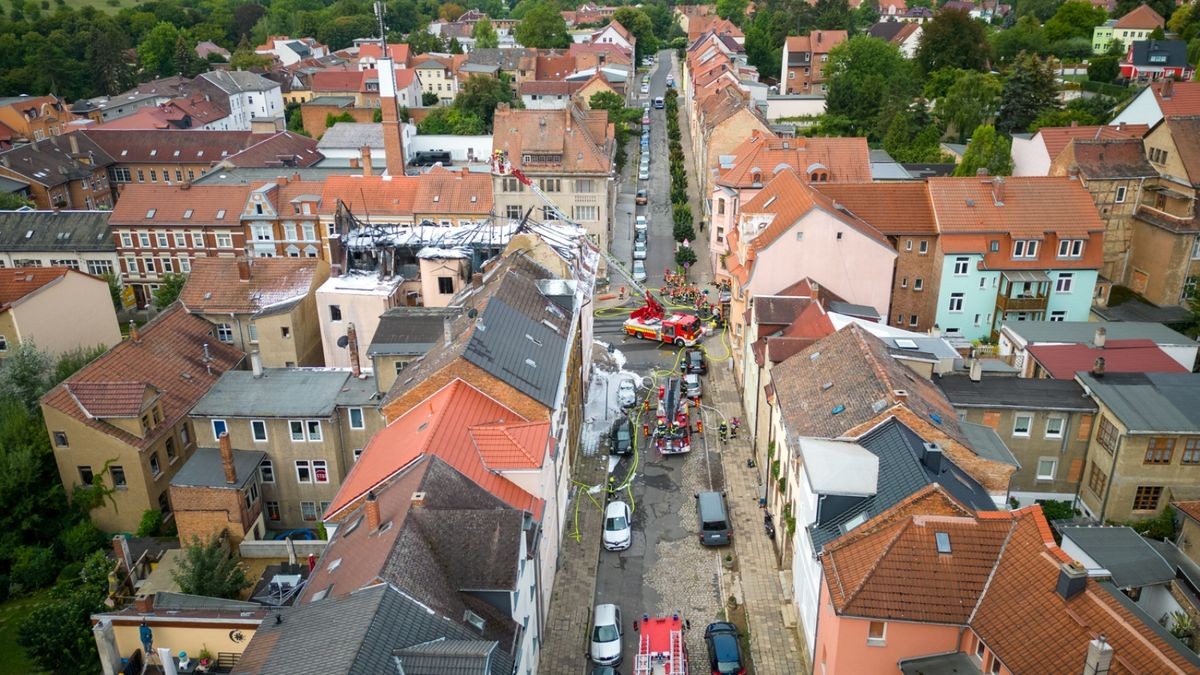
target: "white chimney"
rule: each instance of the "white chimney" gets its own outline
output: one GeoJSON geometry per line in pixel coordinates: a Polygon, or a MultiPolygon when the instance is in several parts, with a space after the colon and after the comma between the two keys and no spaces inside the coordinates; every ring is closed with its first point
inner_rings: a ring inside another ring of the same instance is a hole
{"type": "Polygon", "coordinates": [[[1085,662],[1084,675],[1107,675],[1110,671],[1113,658],[1113,650],[1103,634],[1089,642],[1085,662]]]}
{"type": "Polygon", "coordinates": [[[1093,342],[1095,347],[1101,349],[1105,347],[1107,333],[1106,328],[1101,326],[1095,330],[1093,342]]]}
{"type": "Polygon", "coordinates": [[[261,379],[264,374],[260,351],[255,350],[250,353],[250,357],[253,375],[254,379],[261,379]]]}
{"type": "Polygon", "coordinates": [[[969,372],[969,379],[973,382],[980,382],[982,377],[982,368],[981,361],[977,358],[970,359],[969,372]]]}

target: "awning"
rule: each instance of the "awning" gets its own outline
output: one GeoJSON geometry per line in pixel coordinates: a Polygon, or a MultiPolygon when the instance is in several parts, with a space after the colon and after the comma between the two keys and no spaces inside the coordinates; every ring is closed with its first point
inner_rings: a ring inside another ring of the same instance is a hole
{"type": "Polygon", "coordinates": [[[1050,282],[1049,276],[1042,271],[1030,270],[1011,270],[1002,273],[1005,278],[1011,282],[1050,282]]]}

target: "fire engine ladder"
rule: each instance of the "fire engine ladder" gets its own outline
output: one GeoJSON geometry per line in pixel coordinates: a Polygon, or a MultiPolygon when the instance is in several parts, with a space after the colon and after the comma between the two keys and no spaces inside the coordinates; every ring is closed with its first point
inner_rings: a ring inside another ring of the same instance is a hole
{"type": "MultiPolygon", "coordinates": [[[[518,169],[514,168],[508,160],[507,155],[503,150],[495,150],[493,157],[493,173],[500,176],[510,176],[515,178],[546,204],[556,219],[582,230],[586,229],[568,217],[557,205],[537,184],[518,169]]],[[[629,284],[631,289],[644,297],[649,292],[643,285],[634,279],[631,272],[627,270],[619,260],[606,250],[599,250],[600,254],[605,258],[611,268],[616,268],[629,284]]]]}
{"type": "Polygon", "coordinates": [[[650,637],[647,631],[643,630],[640,636],[639,647],[638,653],[635,658],[635,668],[634,675],[651,675],[652,661],[650,642],[650,637]]]}
{"type": "Polygon", "coordinates": [[[683,636],[681,630],[676,629],[671,631],[670,636],[670,650],[671,658],[669,671],[670,675],[683,675],[687,670],[685,660],[683,654],[683,636]]]}

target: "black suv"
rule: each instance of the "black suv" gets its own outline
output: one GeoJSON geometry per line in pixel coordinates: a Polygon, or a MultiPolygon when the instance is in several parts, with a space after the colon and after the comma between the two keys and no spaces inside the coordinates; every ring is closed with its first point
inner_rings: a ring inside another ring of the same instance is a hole
{"type": "Polygon", "coordinates": [[[705,631],[705,639],[711,671],[714,675],[744,675],[746,671],[744,666],[739,643],[739,635],[736,626],[727,622],[717,622],[708,625],[705,631]]]}
{"type": "Polygon", "coordinates": [[[687,349],[687,351],[684,356],[684,372],[705,375],[708,369],[707,360],[703,351],[698,348],[687,349]]]}
{"type": "Polygon", "coordinates": [[[633,453],[632,429],[632,425],[630,421],[627,417],[621,417],[615,425],[611,433],[611,454],[622,455],[628,455],[633,453]]]}

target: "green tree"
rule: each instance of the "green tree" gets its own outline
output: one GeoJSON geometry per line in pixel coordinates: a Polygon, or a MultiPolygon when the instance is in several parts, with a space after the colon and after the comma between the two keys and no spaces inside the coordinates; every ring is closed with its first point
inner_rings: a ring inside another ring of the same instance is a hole
{"type": "Polygon", "coordinates": [[[356,121],[352,114],[348,112],[343,112],[336,115],[331,113],[327,113],[325,121],[325,127],[326,129],[330,128],[336,124],[342,122],[354,123],[356,121]]]}
{"type": "Polygon", "coordinates": [[[187,276],[182,274],[167,274],[161,282],[158,289],[153,292],[153,300],[156,308],[160,309],[164,309],[176,301],[187,280],[187,276]]]}
{"type": "Polygon", "coordinates": [[[1029,125],[1028,132],[1034,133],[1045,127],[1062,127],[1074,124],[1085,126],[1100,124],[1100,120],[1090,112],[1077,108],[1068,108],[1060,110],[1054,110],[1043,112],[1029,125]]]}
{"type": "Polygon", "coordinates": [[[439,52],[445,50],[445,44],[441,38],[428,32],[428,23],[424,23],[413,30],[407,36],[406,41],[414,55],[432,52],[439,52]]]}
{"type": "Polygon", "coordinates": [[[166,22],[162,22],[155,26],[140,43],[138,47],[139,62],[145,72],[157,77],[163,77],[176,74],[176,65],[174,61],[175,46],[180,34],[176,27],[166,22]]]}
{"type": "Polygon", "coordinates": [[[321,23],[317,32],[317,37],[319,41],[326,44],[333,50],[343,49],[351,46],[355,38],[374,35],[378,31],[376,20],[369,14],[339,16],[321,23]]]}
{"type": "Polygon", "coordinates": [[[1046,21],[1044,28],[1046,37],[1051,43],[1075,37],[1080,37],[1091,40],[1094,27],[1104,23],[1107,19],[1107,12],[1101,7],[1096,7],[1090,2],[1086,0],[1069,0],[1059,6],[1053,17],[1046,21]]]}
{"type": "Polygon", "coordinates": [[[191,78],[208,70],[208,64],[197,56],[194,49],[194,42],[184,33],[180,33],[176,41],[173,57],[173,61],[178,72],[184,76],[191,78]]]}
{"type": "Polygon", "coordinates": [[[525,13],[521,21],[515,29],[514,34],[515,40],[525,47],[542,49],[557,48],[567,48],[571,42],[564,19],[560,13],[556,4],[551,2],[539,2],[525,13]]]}
{"type": "Polygon", "coordinates": [[[677,266],[681,267],[694,265],[697,260],[697,257],[693,249],[681,245],[676,252],[674,258],[677,266]]]}
{"type": "Polygon", "coordinates": [[[918,89],[911,64],[895,45],[865,36],[856,36],[832,49],[825,72],[827,88],[826,116],[849,120],[849,132],[876,140],[881,137],[891,119],[881,119],[881,113],[897,102],[893,109],[898,109],[910,101],[918,89]]]}
{"type": "Polygon", "coordinates": [[[475,42],[475,48],[497,48],[499,43],[498,35],[490,20],[481,20],[476,22],[474,27],[472,36],[475,42]]]}
{"type": "Polygon", "coordinates": [[[48,386],[52,387],[65,380],[73,374],[109,350],[102,343],[91,347],[79,347],[61,354],[57,361],[48,386]]]}
{"type": "Polygon", "coordinates": [[[32,414],[38,410],[38,399],[52,386],[49,379],[53,369],[54,362],[48,353],[37,348],[33,340],[22,342],[14,348],[10,348],[8,355],[0,366],[0,397],[12,399],[21,402],[32,414]]]}
{"type": "Polygon", "coordinates": [[[847,0],[816,0],[813,9],[815,14],[814,21],[814,27],[823,30],[847,29],[851,27],[853,14],[847,0]]]}
{"type": "Polygon", "coordinates": [[[422,105],[425,107],[430,107],[438,105],[441,100],[436,92],[422,92],[422,105]]]}
{"type": "Polygon", "coordinates": [[[34,202],[19,194],[15,193],[0,193],[0,210],[13,210],[28,206],[33,206],[34,202]]]}
{"type": "Polygon", "coordinates": [[[234,70],[243,70],[247,71],[267,69],[273,62],[272,56],[256,54],[247,43],[233,52],[230,59],[230,67],[234,70]]]}
{"type": "Polygon", "coordinates": [[[940,147],[942,129],[929,115],[925,101],[920,99],[894,115],[883,139],[883,147],[893,159],[905,163],[929,163],[944,161],[944,156],[940,147]]]}
{"type": "Polygon", "coordinates": [[[1055,75],[1049,64],[1031,54],[1024,54],[1019,56],[1008,71],[1001,95],[1001,102],[997,115],[997,129],[1006,134],[1025,131],[1034,120],[1045,111],[1058,109],[1058,86],[1055,75]]]}
{"type": "Polygon", "coordinates": [[[189,594],[231,599],[235,599],[251,583],[239,561],[222,544],[216,536],[204,543],[194,536],[192,542],[186,549],[177,570],[172,571],[172,575],[182,592],[189,594]]]}
{"type": "Polygon", "coordinates": [[[986,168],[990,176],[1005,176],[1012,173],[1011,144],[1007,138],[997,133],[992,125],[982,125],[975,129],[962,160],[954,172],[954,176],[975,176],[980,168],[986,168]]]}
{"type": "Polygon", "coordinates": [[[636,40],[636,63],[640,63],[644,57],[657,51],[658,43],[653,24],[649,16],[639,9],[632,7],[621,7],[613,14],[613,19],[629,30],[636,40]]]}
{"type": "Polygon", "coordinates": [[[1050,19],[1055,13],[1061,0],[1020,0],[1016,4],[1016,16],[1020,18],[1028,15],[1040,22],[1044,22],[1050,19]]]}
{"type": "Polygon", "coordinates": [[[418,133],[425,135],[480,135],[486,132],[485,124],[483,120],[472,113],[468,113],[453,107],[440,107],[433,110],[418,123],[418,133]]]}
{"type": "Polygon", "coordinates": [[[491,129],[496,106],[500,103],[512,103],[512,91],[507,83],[499,79],[481,76],[471,76],[464,82],[460,83],[460,88],[453,105],[458,110],[466,114],[475,116],[483,120],[487,130],[491,129]]]}
{"type": "Polygon", "coordinates": [[[438,10],[438,18],[448,22],[456,21],[460,17],[466,12],[466,8],[456,3],[450,2],[440,6],[438,10]]]}
{"type": "Polygon", "coordinates": [[[717,0],[715,11],[720,18],[726,19],[739,26],[741,25],[745,18],[748,5],[748,0],[717,0]]]}
{"type": "Polygon", "coordinates": [[[1044,30],[1038,20],[1031,15],[1026,15],[1017,20],[1016,24],[1005,30],[994,32],[992,39],[992,46],[998,61],[1003,62],[1010,62],[1023,52],[1034,54],[1047,54],[1049,42],[1046,38],[1044,30]]]}
{"type": "Polygon", "coordinates": [[[115,566],[102,551],[96,551],[84,562],[79,576],[55,589],[51,599],[38,605],[17,627],[17,641],[31,660],[42,670],[55,673],[91,673],[97,671],[98,657],[95,640],[91,630],[90,614],[103,610],[108,586],[108,576],[115,566]]]}
{"type": "Polygon", "coordinates": [[[128,90],[135,80],[134,74],[123,54],[129,43],[128,38],[114,22],[106,20],[93,24],[88,32],[85,60],[90,66],[92,75],[100,93],[112,95],[128,90]]]}
{"type": "Polygon", "coordinates": [[[994,75],[977,71],[960,70],[954,82],[943,97],[938,100],[935,106],[935,113],[945,126],[951,128],[956,132],[959,143],[963,143],[971,131],[991,118],[995,113],[1002,86],[1000,80],[994,75]]]}
{"type": "Polygon", "coordinates": [[[981,23],[973,19],[963,10],[942,9],[925,25],[914,57],[924,74],[948,67],[970,70],[981,70],[986,67],[990,58],[991,49],[987,41],[985,28],[981,23]]]}

